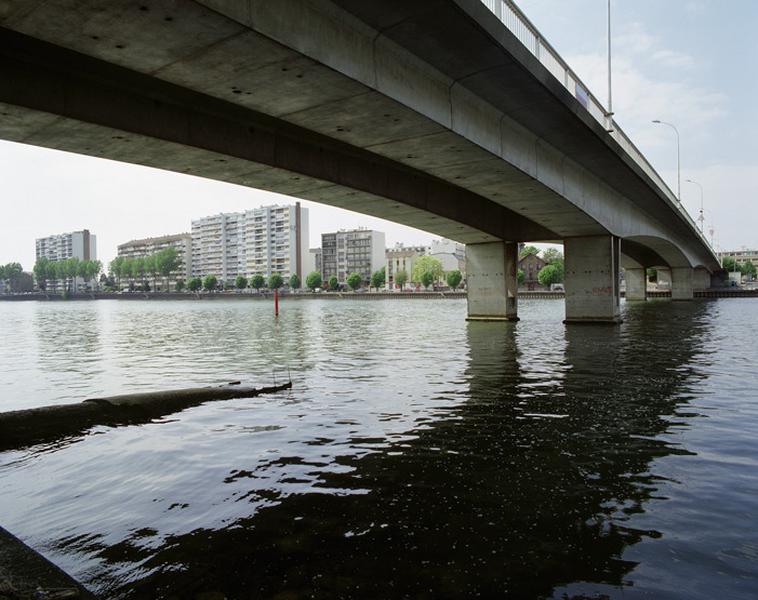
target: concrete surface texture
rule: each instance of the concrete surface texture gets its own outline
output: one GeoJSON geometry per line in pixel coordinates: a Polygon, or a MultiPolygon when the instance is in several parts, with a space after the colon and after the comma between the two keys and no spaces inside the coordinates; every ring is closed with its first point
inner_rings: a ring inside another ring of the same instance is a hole
{"type": "Polygon", "coordinates": [[[467,246],[467,283],[468,319],[473,320],[504,320],[513,321],[518,320],[517,311],[517,275],[518,247],[516,243],[492,242],[467,246]]]}

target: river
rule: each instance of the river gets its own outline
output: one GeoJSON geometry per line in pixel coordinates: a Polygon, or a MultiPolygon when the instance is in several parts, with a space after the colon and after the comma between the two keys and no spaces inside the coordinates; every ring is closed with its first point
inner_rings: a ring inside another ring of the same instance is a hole
{"type": "Polygon", "coordinates": [[[0,410],[27,408],[111,394],[242,380],[261,385],[292,376],[293,389],[275,395],[208,403],[141,425],[95,428],[83,435],[0,454],[0,523],[98,594],[110,598],[440,598],[481,597],[548,598],[755,598],[758,588],[758,352],[754,332],[758,300],[660,301],[624,305],[622,326],[564,326],[562,301],[522,300],[519,323],[466,323],[464,300],[285,300],[277,322],[267,301],[180,301],[0,302],[0,410]]]}

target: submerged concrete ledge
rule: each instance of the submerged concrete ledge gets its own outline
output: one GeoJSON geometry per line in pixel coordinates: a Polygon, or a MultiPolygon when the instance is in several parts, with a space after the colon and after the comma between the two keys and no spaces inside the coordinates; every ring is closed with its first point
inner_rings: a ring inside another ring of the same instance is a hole
{"type": "Polygon", "coordinates": [[[259,388],[234,384],[211,387],[203,387],[130,394],[90,399],[77,403],[58,405],[0,413],[0,451],[19,448],[80,433],[95,425],[122,425],[143,423],[205,402],[250,397],[281,391],[292,387],[292,382],[259,388]]]}
{"type": "Polygon", "coordinates": [[[19,599],[23,598],[58,599],[93,599],[96,597],[59,568],[0,526],[0,598],[19,599]]]}

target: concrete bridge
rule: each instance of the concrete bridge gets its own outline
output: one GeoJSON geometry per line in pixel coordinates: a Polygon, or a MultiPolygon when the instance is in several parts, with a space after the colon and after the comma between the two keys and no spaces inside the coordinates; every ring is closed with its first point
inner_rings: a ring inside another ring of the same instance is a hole
{"type": "Polygon", "coordinates": [[[619,266],[626,267],[627,299],[645,299],[644,268],[670,269],[673,299],[692,299],[694,288],[706,288],[718,263],[713,251],[664,182],[570,69],[509,0],[386,0],[379,2],[325,0],[3,0],[0,11],[0,138],[19,142],[156,167],[283,193],[384,218],[466,243],[470,319],[517,319],[516,267],[518,242],[563,242],[566,250],[566,321],[617,322],[619,318],[619,266]]]}

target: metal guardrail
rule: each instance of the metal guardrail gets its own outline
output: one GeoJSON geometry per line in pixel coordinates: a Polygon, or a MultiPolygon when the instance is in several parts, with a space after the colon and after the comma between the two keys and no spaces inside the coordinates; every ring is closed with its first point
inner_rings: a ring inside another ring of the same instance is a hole
{"type": "Polygon", "coordinates": [[[612,118],[603,105],[580,79],[512,0],[480,0],[484,4],[585,108],[594,119],[598,121],[637,164],[659,187],[671,204],[673,209],[678,210],[707,247],[714,251],[704,233],[699,230],[691,216],[662,178],[640,151],[612,118]]]}

